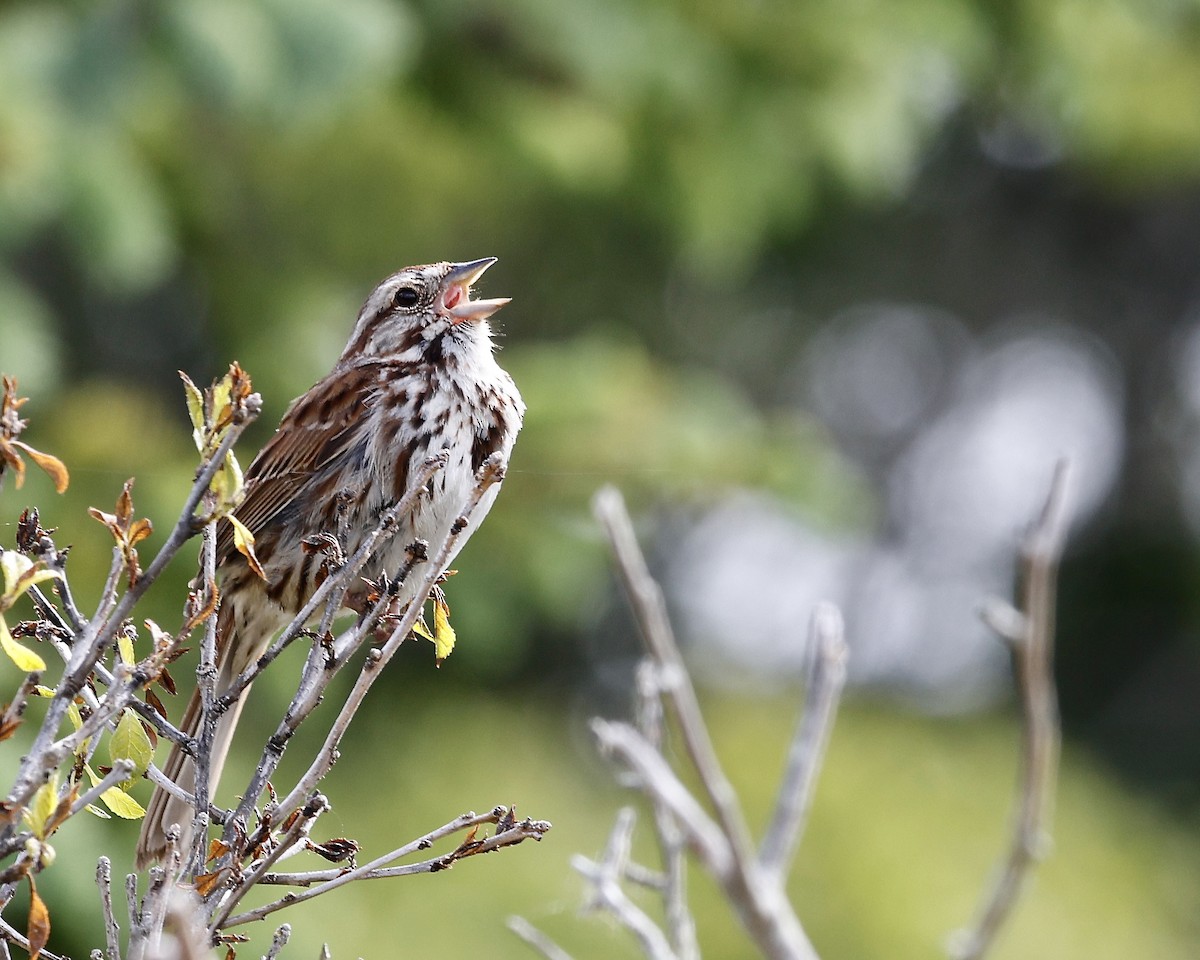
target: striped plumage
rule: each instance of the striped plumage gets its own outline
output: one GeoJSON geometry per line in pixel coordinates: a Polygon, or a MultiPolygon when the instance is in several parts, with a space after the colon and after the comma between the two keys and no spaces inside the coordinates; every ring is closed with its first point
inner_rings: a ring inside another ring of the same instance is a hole
{"type": "MultiPolygon", "coordinates": [[[[419,537],[437,548],[472,491],[478,466],[494,451],[508,456],[522,422],[524,405],[510,376],[496,362],[488,317],[508,300],[470,300],[470,287],[494,259],[459,264],[443,263],[406,268],[381,282],[366,301],[346,347],[331,373],[291,404],[275,434],[246,471],[246,497],[236,514],[255,535],[255,548],[267,581],[256,576],[233,546],[231,530],[223,529],[216,549],[222,596],[217,633],[218,694],[265,651],[273,637],[301,608],[314,589],[322,558],[301,544],[316,533],[343,533],[345,554],[352,555],[386,509],[398,500],[427,457],[443,449],[451,454],[402,528],[375,556],[362,575],[373,578],[400,565],[406,545],[419,537]],[[346,513],[338,519],[339,498],[346,513]]],[[[144,820],[137,851],[139,869],[163,855],[167,826],[180,822],[185,844],[190,836],[192,807],[156,788],[144,820]]],[[[210,789],[214,791],[245,699],[245,694],[220,720],[210,762],[210,789]]],[[[176,747],[162,770],[184,790],[193,790],[191,760],[176,747]]],[[[194,737],[199,721],[199,695],[192,696],[181,727],[194,737]]],[[[490,487],[477,511],[475,527],[490,507],[500,486],[490,487]]],[[[346,606],[358,607],[363,598],[351,591],[346,606]]]]}

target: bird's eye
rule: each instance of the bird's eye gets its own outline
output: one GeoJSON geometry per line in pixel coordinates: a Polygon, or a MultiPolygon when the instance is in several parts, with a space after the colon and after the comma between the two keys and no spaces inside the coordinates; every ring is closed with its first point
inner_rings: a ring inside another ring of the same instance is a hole
{"type": "Polygon", "coordinates": [[[393,296],[393,306],[398,307],[405,308],[414,306],[420,301],[420,293],[415,287],[409,286],[402,286],[396,290],[393,296]]]}

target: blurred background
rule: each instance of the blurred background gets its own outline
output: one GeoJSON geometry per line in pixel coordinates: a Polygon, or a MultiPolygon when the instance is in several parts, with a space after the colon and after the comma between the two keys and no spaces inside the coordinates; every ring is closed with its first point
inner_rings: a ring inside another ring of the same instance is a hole
{"type": "MultiPolygon", "coordinates": [[[[130,475],[139,512],[169,530],[196,462],[177,369],[207,383],[236,358],[250,371],[267,411],[241,450],[246,464],[293,398],[331,367],[373,283],[404,264],[497,255],[482,292],[514,299],[497,318],[503,354],[530,407],[503,495],[448,586],[460,645],[440,671],[426,647],[405,648],[327,785],[335,811],[322,822],[379,852],[469,809],[507,802],[557,825],[546,841],[440,875],[338,892],[292,918],[297,957],[329,939],[337,956],[438,955],[531,956],[501,925],[519,911],[583,957],[635,955],[620,930],[575,916],[581,889],[567,858],[599,850],[621,796],[589,745],[587,717],[627,714],[638,645],[589,513],[592,492],[610,482],[626,493],[706,695],[715,733],[755,825],[764,824],[798,702],[807,618],[817,598],[845,607],[852,677],[792,892],[823,957],[929,957],[969,915],[1005,830],[1018,734],[1005,655],[976,617],[981,599],[1011,594],[1015,543],[1045,495],[1056,457],[1072,457],[1075,522],[1062,580],[1058,667],[1066,740],[1054,851],[996,957],[1193,957],[1200,945],[1200,601],[1200,5],[1193,0],[815,0],[745,4],[582,0],[111,0],[0,5],[0,370],[18,377],[33,425],[24,438],[68,462],[73,485],[61,498],[41,476],[0,492],[0,538],[10,547],[17,513],[34,503],[72,550],[73,585],[87,606],[97,598],[112,541],[85,507],[109,508],[130,475]]],[[[98,853],[132,849],[134,826],[73,822],[43,883],[59,949],[85,955],[102,931],[90,865],[98,853]]],[[[706,957],[745,957],[748,945],[712,890],[695,881],[706,957]]],[[[289,695],[287,667],[259,687],[242,726],[272,729],[289,695]]],[[[175,624],[192,560],[181,559],[142,613],[175,624]]]]}

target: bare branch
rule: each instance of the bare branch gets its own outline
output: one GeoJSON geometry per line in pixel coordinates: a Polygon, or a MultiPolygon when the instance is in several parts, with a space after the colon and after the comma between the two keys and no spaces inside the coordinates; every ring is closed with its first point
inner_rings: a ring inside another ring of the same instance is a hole
{"type": "Polygon", "coordinates": [[[261,960],[276,960],[283,948],[287,943],[290,938],[291,928],[289,924],[285,923],[280,926],[276,931],[273,938],[271,946],[268,951],[261,960]]]}
{"type": "Polygon", "coordinates": [[[105,924],[106,944],[106,950],[105,957],[109,960],[120,960],[119,925],[116,919],[113,904],[111,881],[111,861],[103,856],[99,858],[96,875],[96,880],[100,893],[105,924]]]}
{"type": "MultiPolygon", "coordinates": [[[[460,860],[518,844],[528,839],[540,840],[551,827],[549,822],[528,819],[509,825],[510,809],[499,805],[483,816],[468,812],[434,831],[375,860],[354,869],[341,871],[302,893],[290,893],[278,900],[251,911],[228,918],[220,927],[226,929],[262,918],[286,907],[309,900],[357,880],[395,877],[436,872],[448,869],[460,860]],[[426,849],[438,839],[486,823],[504,824],[505,828],[483,841],[473,839],[473,832],[458,848],[445,855],[402,867],[385,867],[387,863],[416,851],[426,849]]],[[[313,875],[268,875],[259,882],[298,884],[310,882],[313,875]]]]}
{"type": "Polygon", "coordinates": [[[223,927],[232,910],[279,858],[309,835],[310,830],[320,815],[329,809],[328,799],[319,794],[313,798],[293,821],[271,851],[253,866],[238,886],[226,896],[210,921],[208,931],[210,937],[223,927]]]}
{"type": "Polygon", "coordinates": [[[986,954],[1013,908],[1033,865],[1045,854],[1057,775],[1060,738],[1056,692],[1053,674],[1053,652],[1057,573],[1068,525],[1067,502],[1068,463],[1064,460],[1057,464],[1048,496],[1041,514],[1022,543],[1020,559],[1020,618],[1020,630],[1011,629],[1002,635],[1009,642],[1022,709],[1023,725],[1016,806],[1009,848],[1001,863],[994,883],[985,896],[973,927],[954,936],[950,953],[958,960],[978,960],[986,954]]]}
{"type": "MultiPolygon", "coordinates": [[[[27,938],[4,920],[0,918],[0,942],[11,942],[27,952],[30,950],[30,944],[27,938]]],[[[70,960],[42,948],[39,955],[47,960],[70,960]]]]}
{"type": "Polygon", "coordinates": [[[591,893],[585,908],[590,910],[603,909],[609,913],[636,938],[644,955],[652,960],[678,960],[662,929],[625,894],[620,882],[628,862],[632,832],[637,817],[632,807],[625,807],[619,811],[603,857],[598,863],[578,854],[572,858],[572,866],[591,884],[591,893]]]}
{"type": "Polygon", "coordinates": [[[716,876],[728,875],[732,858],[727,839],[720,828],[704,810],[676,775],[662,755],[632,727],[625,723],[608,721],[597,718],[590,722],[602,753],[616,757],[635,774],[638,789],[669,811],[675,818],[690,847],[701,859],[708,870],[716,876]]]}
{"type": "MultiPolygon", "coordinates": [[[[694,919],[688,906],[686,845],[679,823],[669,807],[660,800],[652,796],[655,830],[663,866],[662,893],[668,941],[681,960],[700,960],[694,919]]],[[[646,659],[638,666],[636,682],[638,697],[636,714],[639,731],[656,750],[661,751],[664,737],[662,700],[658,669],[652,660],[646,659]]],[[[627,872],[631,881],[637,882],[636,878],[627,872]]]]}
{"type": "MultiPolygon", "coordinates": [[[[216,635],[218,616],[210,615],[205,623],[200,646],[200,660],[196,673],[201,702],[200,722],[198,730],[198,744],[192,759],[194,796],[191,836],[191,849],[186,856],[185,872],[190,876],[201,869],[207,853],[209,817],[205,808],[212,794],[209,786],[212,749],[220,716],[214,708],[217,675],[216,658],[216,635]]],[[[215,577],[216,519],[205,523],[201,552],[202,592],[209,604],[216,600],[212,595],[217,589],[215,577]]]]}
{"type": "Polygon", "coordinates": [[[426,575],[411,599],[404,615],[382,647],[375,648],[364,666],[333,724],[318,755],[292,791],[277,804],[276,815],[285,817],[299,806],[319,781],[334,765],[337,748],[349,724],[376,679],[410,633],[432,588],[451,557],[461,534],[467,527],[480,501],[491,486],[504,478],[505,464],[499,454],[492,454],[480,468],[476,485],[436,557],[428,566],[426,575]]]}
{"type": "Polygon", "coordinates": [[[780,787],[772,819],[761,845],[760,860],[763,869],[781,882],[790,866],[804,829],[846,676],[846,649],[842,616],[834,605],[822,602],[814,609],[809,632],[810,663],[805,706],[791,743],[786,769],[780,787]]]}
{"type": "MultiPolygon", "coordinates": [[[[751,852],[751,838],[735,793],[719,763],[699,707],[698,700],[673,635],[661,590],[649,573],[620,494],[614,488],[604,488],[595,497],[594,510],[606,532],[640,631],[659,670],[659,683],[682,736],[689,759],[717,815],[721,844],[728,854],[706,865],[753,940],[769,960],[815,960],[816,954],[786,896],[778,876],[764,872],[751,852]]],[[[643,786],[668,783],[662,771],[674,778],[663,758],[632,729],[613,738],[613,744],[633,747],[626,753],[646,770],[662,768],[643,780],[643,786]]],[[[709,837],[708,830],[698,833],[697,824],[679,816],[680,826],[693,837],[709,837]]],[[[600,737],[606,729],[595,722],[592,728],[600,737]]],[[[706,838],[703,849],[717,850],[706,838]]],[[[691,808],[700,806],[688,795],[691,808]]]]}
{"type": "Polygon", "coordinates": [[[694,689],[678,648],[667,614],[665,601],[660,588],[651,576],[635,537],[632,524],[619,492],[610,487],[600,490],[594,501],[594,511],[606,533],[637,622],[650,654],[659,666],[661,687],[679,728],[689,756],[727,838],[734,863],[739,869],[748,870],[752,862],[750,834],[733,787],[724,774],[708,734],[694,689]]]}

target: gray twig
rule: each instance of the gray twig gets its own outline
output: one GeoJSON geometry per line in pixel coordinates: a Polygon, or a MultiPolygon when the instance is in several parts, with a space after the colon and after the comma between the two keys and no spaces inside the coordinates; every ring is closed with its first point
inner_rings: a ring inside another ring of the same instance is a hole
{"type": "Polygon", "coordinates": [[[546,960],[572,960],[571,956],[547,936],[522,917],[513,915],[509,917],[506,922],[508,928],[534,950],[541,954],[546,960]]]}
{"type": "Polygon", "coordinates": [[[590,896],[585,908],[591,910],[602,909],[608,912],[635,937],[644,955],[652,960],[679,960],[662,929],[626,895],[621,885],[630,851],[632,833],[636,820],[635,811],[629,806],[619,811],[602,859],[598,862],[579,855],[572,858],[572,866],[590,883],[590,896]]]}
{"type": "Polygon", "coordinates": [[[1021,544],[1019,565],[1021,578],[1019,616],[1002,618],[1008,628],[1001,634],[1010,647],[1022,710],[1021,762],[1010,843],[990,889],[986,891],[973,926],[953,936],[949,953],[958,960],[978,960],[986,954],[1011,912],[1033,866],[1046,854],[1057,774],[1060,738],[1056,691],[1053,674],[1053,655],[1057,573],[1068,526],[1067,498],[1068,462],[1062,459],[1056,466],[1048,496],[1040,515],[1021,544]]]}
{"type": "Polygon", "coordinates": [[[115,916],[112,893],[111,880],[111,863],[108,857],[102,856],[98,861],[96,879],[100,894],[105,925],[106,945],[106,960],[120,960],[119,932],[120,928],[115,916]]]}
{"type": "Polygon", "coordinates": [[[831,603],[821,603],[813,611],[809,633],[810,664],[804,709],[791,743],[785,772],[780,787],[773,815],[761,845],[759,859],[763,869],[781,882],[790,866],[804,829],[846,676],[846,648],[841,613],[831,603]]]}
{"type": "MultiPolygon", "coordinates": [[[[318,885],[299,893],[290,893],[278,900],[253,910],[228,918],[220,927],[225,929],[263,918],[278,910],[315,898],[356,880],[394,877],[435,872],[447,869],[460,860],[520,843],[527,839],[540,840],[551,827],[547,821],[523,820],[482,841],[469,838],[455,850],[445,855],[402,867],[385,867],[388,863],[419,850],[425,850],[440,838],[486,823],[500,823],[511,814],[508,808],[498,805],[486,814],[467,813],[418,839],[355,869],[336,871],[336,875],[325,878],[318,885]]],[[[290,885],[301,885],[312,880],[312,875],[268,875],[261,877],[260,883],[286,883],[290,885]]]]}
{"type": "Polygon", "coordinates": [[[276,931],[273,937],[272,943],[267,953],[263,956],[262,960],[276,960],[283,948],[289,941],[291,932],[291,928],[289,924],[283,923],[276,931]]]}

